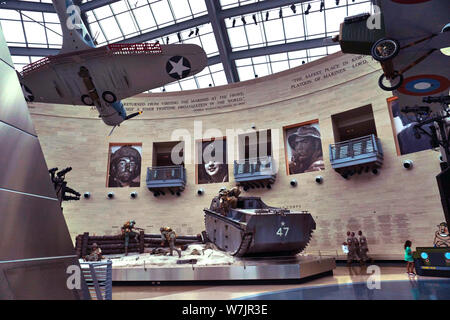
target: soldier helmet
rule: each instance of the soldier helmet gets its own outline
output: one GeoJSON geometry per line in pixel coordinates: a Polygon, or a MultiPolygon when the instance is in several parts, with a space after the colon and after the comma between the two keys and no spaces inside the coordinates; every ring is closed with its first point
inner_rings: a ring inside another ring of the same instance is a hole
{"type": "Polygon", "coordinates": [[[443,222],[439,224],[438,227],[444,226],[442,227],[447,227],[447,223],[445,222],[443,222]]]}
{"type": "Polygon", "coordinates": [[[140,175],[141,161],[141,156],[138,150],[129,145],[126,145],[121,147],[111,155],[110,165],[111,163],[110,174],[114,176],[115,176],[117,171],[116,166],[120,159],[123,158],[133,158],[136,163],[136,168],[135,173],[133,177],[133,179],[139,175],[140,175]]]}
{"type": "Polygon", "coordinates": [[[92,247],[94,248],[98,248],[98,247],[97,243],[93,243],[92,247]]]}
{"type": "Polygon", "coordinates": [[[308,126],[303,126],[299,127],[295,133],[291,134],[288,138],[288,142],[291,148],[295,148],[295,139],[298,137],[306,137],[318,139],[320,140],[320,133],[318,129],[310,125],[308,126]]]}

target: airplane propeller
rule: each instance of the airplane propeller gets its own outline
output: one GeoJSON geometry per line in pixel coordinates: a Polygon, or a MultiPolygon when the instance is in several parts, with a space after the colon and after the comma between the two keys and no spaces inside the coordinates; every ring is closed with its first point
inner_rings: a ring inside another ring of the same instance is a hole
{"type": "MultiPolygon", "coordinates": [[[[142,111],[138,111],[140,112],[136,112],[129,115],[125,117],[124,121],[127,120],[128,120],[137,116],[143,113],[142,111]]],[[[112,136],[111,135],[116,127],[121,125],[119,124],[120,125],[115,125],[110,132],[108,136],[112,136]]]]}

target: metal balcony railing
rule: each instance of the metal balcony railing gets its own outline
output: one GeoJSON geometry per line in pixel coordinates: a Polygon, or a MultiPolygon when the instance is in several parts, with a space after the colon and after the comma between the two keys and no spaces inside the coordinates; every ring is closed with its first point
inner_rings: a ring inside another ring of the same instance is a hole
{"type": "Polygon", "coordinates": [[[181,165],[176,165],[172,166],[168,166],[150,167],[147,170],[147,177],[146,182],[148,188],[154,188],[177,187],[184,187],[186,183],[186,173],[185,168],[181,165]]]}
{"type": "Polygon", "coordinates": [[[382,164],[383,154],[380,141],[374,134],[345,141],[330,145],[330,161],[333,168],[338,168],[342,167],[360,165],[375,162],[378,164],[382,164]]]}
{"type": "Polygon", "coordinates": [[[234,173],[235,179],[240,185],[244,186],[244,191],[248,187],[265,187],[270,188],[270,185],[273,184],[276,178],[276,172],[274,166],[273,160],[271,156],[266,156],[257,158],[243,159],[234,161],[234,173]]]}
{"type": "Polygon", "coordinates": [[[274,173],[273,166],[272,157],[268,156],[264,157],[236,160],[234,162],[234,175],[247,174],[271,175],[274,173]]]}

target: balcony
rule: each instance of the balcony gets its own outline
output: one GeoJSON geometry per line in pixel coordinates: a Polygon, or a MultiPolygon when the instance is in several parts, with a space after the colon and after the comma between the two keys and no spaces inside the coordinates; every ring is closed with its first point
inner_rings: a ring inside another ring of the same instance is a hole
{"type": "Polygon", "coordinates": [[[180,196],[181,192],[185,189],[186,181],[186,173],[185,168],[181,165],[177,165],[173,166],[169,166],[149,167],[147,170],[147,174],[146,183],[149,190],[153,193],[155,197],[162,195],[166,195],[167,192],[175,195],[180,196]]]}
{"type": "Polygon", "coordinates": [[[242,186],[246,192],[249,188],[266,188],[270,189],[276,178],[276,173],[273,164],[272,157],[268,156],[267,157],[263,157],[240,160],[234,161],[234,176],[237,184],[242,186]]]}
{"type": "Polygon", "coordinates": [[[330,145],[330,161],[333,169],[342,175],[346,179],[355,173],[361,174],[363,171],[368,172],[370,169],[374,174],[378,174],[378,169],[383,165],[383,154],[380,141],[374,134],[345,141],[330,145]]]}

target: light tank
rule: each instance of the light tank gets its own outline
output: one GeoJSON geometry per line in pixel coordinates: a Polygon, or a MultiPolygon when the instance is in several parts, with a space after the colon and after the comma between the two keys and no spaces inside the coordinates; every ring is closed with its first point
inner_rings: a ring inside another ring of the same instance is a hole
{"type": "Polygon", "coordinates": [[[220,197],[214,197],[209,208],[204,208],[206,234],[207,238],[220,249],[239,257],[244,256],[294,255],[304,250],[311,238],[312,233],[316,228],[316,224],[311,214],[306,211],[298,212],[292,212],[286,209],[267,206],[259,197],[238,197],[236,208],[231,208],[224,213],[220,205],[220,197]]]}

